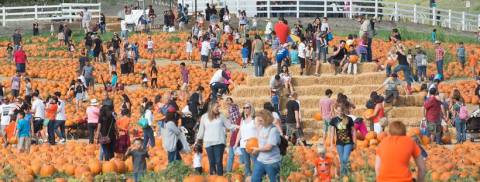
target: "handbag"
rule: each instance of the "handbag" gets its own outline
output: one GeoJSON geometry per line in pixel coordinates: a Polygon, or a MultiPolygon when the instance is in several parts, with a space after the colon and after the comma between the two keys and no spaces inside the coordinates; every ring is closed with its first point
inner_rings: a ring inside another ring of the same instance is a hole
{"type": "Polygon", "coordinates": [[[148,125],[148,121],[143,114],[140,119],[139,119],[137,124],[143,128],[146,128],[148,125]]]}
{"type": "Polygon", "coordinates": [[[328,34],[327,32],[326,40],[329,41],[333,40],[333,35],[330,31],[328,34]]]}
{"type": "Polygon", "coordinates": [[[113,124],[113,122],[111,122],[111,123],[106,136],[102,136],[100,133],[100,136],[98,140],[100,144],[107,144],[111,143],[111,138],[110,140],[109,134],[113,124]]]}

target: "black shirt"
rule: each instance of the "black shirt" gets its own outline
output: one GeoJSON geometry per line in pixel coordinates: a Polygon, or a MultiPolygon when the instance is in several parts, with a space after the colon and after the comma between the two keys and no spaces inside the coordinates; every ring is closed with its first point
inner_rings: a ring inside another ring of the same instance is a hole
{"type": "Polygon", "coordinates": [[[396,53],[398,57],[397,58],[400,65],[404,65],[409,66],[407,59],[407,57],[399,52],[396,53]]]}
{"type": "Polygon", "coordinates": [[[113,52],[109,52],[108,57],[109,57],[110,65],[117,65],[117,61],[114,53],[113,52]]]}
{"type": "Polygon", "coordinates": [[[118,38],[112,38],[112,44],[115,49],[119,49],[120,47],[121,40],[118,38]]]}
{"type": "Polygon", "coordinates": [[[72,33],[71,29],[67,27],[65,30],[65,35],[66,37],[70,37],[72,33]]]}
{"type": "MultiPolygon", "coordinates": [[[[347,52],[345,48],[341,48],[341,49],[338,53],[338,54],[333,56],[333,59],[338,60],[342,60],[346,54],[347,52]]],[[[337,51],[338,49],[339,48],[335,48],[334,51],[337,51]]]]}
{"type": "Polygon", "coordinates": [[[347,116],[346,118],[337,117],[333,118],[330,122],[330,126],[334,127],[336,132],[336,144],[338,145],[353,144],[353,136],[352,129],[354,126],[354,124],[353,119],[347,116]],[[348,121],[346,124],[346,126],[343,124],[342,119],[348,119],[348,121]]]}
{"type": "Polygon", "coordinates": [[[102,136],[106,136],[110,137],[111,140],[114,141],[116,137],[115,129],[116,125],[116,121],[113,115],[113,113],[111,113],[111,116],[100,116],[99,118],[99,122],[101,125],[100,129],[100,133],[102,136]]]}
{"type": "Polygon", "coordinates": [[[286,122],[289,123],[296,123],[295,112],[295,111],[299,111],[299,105],[297,101],[293,100],[289,100],[286,105],[287,111],[286,122]]]}
{"type": "Polygon", "coordinates": [[[86,62],[88,62],[88,58],[84,56],[83,56],[79,58],[80,70],[83,70],[84,65],[85,67],[86,62]]]}
{"type": "Polygon", "coordinates": [[[102,44],[102,40],[98,38],[94,40],[95,46],[94,50],[99,52],[101,50],[102,44]]]}

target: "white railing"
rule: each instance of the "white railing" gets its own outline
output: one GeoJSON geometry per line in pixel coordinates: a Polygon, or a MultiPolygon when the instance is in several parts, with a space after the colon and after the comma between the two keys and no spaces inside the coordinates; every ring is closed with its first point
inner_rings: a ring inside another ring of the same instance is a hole
{"type": "MultiPolygon", "coordinates": [[[[367,15],[371,17],[381,18],[385,20],[398,21],[404,21],[421,24],[425,24],[466,31],[477,31],[480,24],[480,14],[473,14],[438,8],[433,8],[411,4],[404,4],[397,2],[386,2],[379,0],[197,0],[197,11],[205,11],[206,3],[210,3],[225,5],[229,7],[230,13],[236,13],[240,10],[246,10],[247,16],[272,17],[284,16],[301,17],[341,17],[352,18],[360,14],[367,15]]],[[[178,0],[178,3],[188,4],[190,15],[194,10],[194,0],[178,0]]]]}
{"type": "Polygon", "coordinates": [[[101,3],[90,4],[86,3],[63,3],[58,5],[45,5],[41,6],[37,5],[31,6],[7,7],[1,7],[0,15],[2,18],[2,26],[6,26],[7,22],[29,21],[38,20],[67,20],[71,22],[76,19],[80,19],[81,18],[79,14],[85,7],[92,13],[92,18],[97,18],[100,16],[101,8],[101,3]]]}

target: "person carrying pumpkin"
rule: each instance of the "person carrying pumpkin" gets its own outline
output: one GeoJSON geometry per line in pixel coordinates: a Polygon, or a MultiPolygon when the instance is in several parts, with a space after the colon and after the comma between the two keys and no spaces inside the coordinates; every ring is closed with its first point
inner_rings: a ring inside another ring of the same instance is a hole
{"type": "Polygon", "coordinates": [[[326,147],[322,144],[318,144],[317,147],[317,152],[318,158],[314,159],[315,169],[315,173],[317,180],[324,182],[330,182],[332,178],[331,174],[333,169],[332,167],[333,163],[333,159],[330,157],[326,155],[326,147]]]}

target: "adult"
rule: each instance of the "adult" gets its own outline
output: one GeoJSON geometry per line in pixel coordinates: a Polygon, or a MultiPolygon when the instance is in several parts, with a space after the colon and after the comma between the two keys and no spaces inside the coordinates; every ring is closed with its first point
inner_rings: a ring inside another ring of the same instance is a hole
{"type": "MultiPolygon", "coordinates": [[[[240,131],[239,130],[235,128],[236,129],[232,129],[230,138],[229,147],[229,148],[226,171],[231,173],[235,157],[234,152],[235,154],[235,149],[237,146],[236,140],[241,136],[238,135],[240,131]]],[[[228,118],[231,124],[239,126],[241,125],[242,118],[238,105],[234,103],[233,99],[229,96],[226,100],[226,102],[228,106],[228,118]]]]}
{"type": "Polygon", "coordinates": [[[406,127],[401,121],[396,121],[389,124],[389,134],[379,145],[376,150],[376,159],[375,163],[376,181],[414,181],[423,182],[425,177],[426,169],[425,161],[422,156],[420,147],[411,139],[411,137],[406,136],[406,127]],[[417,176],[414,180],[412,174],[410,171],[410,159],[413,158],[417,167],[417,176]]]}
{"type": "Polygon", "coordinates": [[[367,118],[372,120],[374,124],[373,123],[374,131],[375,133],[380,134],[383,130],[383,129],[385,122],[386,117],[385,115],[384,104],[383,106],[384,98],[381,96],[378,95],[374,97],[374,101],[375,105],[374,110],[370,118],[367,118]]]}
{"type": "Polygon", "coordinates": [[[223,156],[225,148],[226,134],[227,129],[231,130],[238,127],[231,124],[225,116],[220,112],[219,108],[219,104],[216,102],[211,102],[208,109],[208,113],[204,114],[201,118],[199,129],[197,135],[197,145],[199,142],[198,140],[203,140],[206,150],[210,167],[209,172],[210,175],[216,175],[223,176],[223,156]]]}
{"type": "Polygon", "coordinates": [[[189,99],[188,102],[189,109],[192,114],[192,118],[196,121],[198,121],[199,117],[199,107],[201,107],[203,102],[202,96],[203,96],[204,89],[202,86],[198,86],[195,92],[193,93],[192,94],[189,99]]]}
{"type": "Polygon", "coordinates": [[[27,56],[25,52],[22,47],[23,46],[17,46],[17,50],[15,52],[13,56],[14,61],[16,65],[16,72],[21,74],[25,74],[26,70],[27,56]]]}
{"type": "Polygon", "coordinates": [[[378,91],[384,87],[385,87],[385,102],[388,103],[392,103],[392,105],[394,105],[398,104],[399,91],[398,87],[402,85],[402,81],[398,79],[398,75],[396,73],[392,73],[384,82],[380,87],[375,90],[376,91],[378,91]]]}
{"type": "Polygon", "coordinates": [[[54,94],[58,101],[57,104],[58,106],[56,114],[55,123],[55,132],[58,138],[59,136],[60,140],[60,143],[65,143],[66,139],[65,130],[66,114],[66,104],[64,100],[62,99],[61,98],[61,93],[59,92],[55,92],[54,94]]]}
{"type": "Polygon", "coordinates": [[[104,14],[102,13],[100,13],[99,26],[101,34],[105,33],[106,31],[106,18],[104,14]]]}
{"type": "Polygon", "coordinates": [[[93,73],[95,70],[93,66],[90,62],[91,61],[87,61],[85,66],[83,67],[82,74],[84,76],[85,80],[86,83],[84,83],[87,87],[87,89],[92,88],[90,89],[94,90],[94,80],[93,73]]]}
{"type": "Polygon", "coordinates": [[[437,97],[438,93],[436,88],[431,88],[429,91],[430,96],[427,99],[424,104],[424,114],[427,121],[427,127],[428,135],[430,136],[431,140],[431,141],[435,141],[437,144],[441,144],[441,139],[442,127],[441,125],[442,119],[446,115],[442,112],[444,111],[442,103],[437,97]]]}
{"type": "MultiPolygon", "coordinates": [[[[355,138],[355,133],[354,122],[352,118],[348,117],[345,109],[341,109],[339,115],[331,120],[330,125],[331,126],[330,131],[331,135],[330,136],[330,143],[334,145],[334,138],[336,138],[336,146],[340,161],[340,175],[345,176],[349,175],[349,159],[351,151],[355,148],[354,140],[355,138]]],[[[330,146],[333,148],[333,145],[330,146]]]]}
{"type": "Polygon", "coordinates": [[[84,66],[86,65],[89,60],[84,49],[83,49],[79,52],[81,52],[79,60],[79,66],[78,73],[81,74],[82,74],[84,66]]]}
{"type": "Polygon", "coordinates": [[[261,182],[264,175],[267,174],[270,182],[275,182],[280,181],[279,177],[280,167],[280,163],[282,158],[279,147],[280,141],[280,133],[278,129],[272,124],[273,118],[271,112],[266,110],[262,110],[256,114],[255,120],[261,127],[258,133],[258,137],[259,147],[253,149],[252,154],[257,156],[254,166],[251,182],[261,182]]]}
{"type": "Polygon", "coordinates": [[[16,73],[13,77],[12,75],[11,82],[11,94],[13,98],[18,98],[20,95],[21,79],[21,75],[18,73],[16,73]]]}
{"type": "Polygon", "coordinates": [[[211,11],[212,11],[209,3],[207,3],[206,6],[205,13],[205,17],[206,21],[210,21],[211,11]]]}
{"type": "Polygon", "coordinates": [[[440,76],[440,79],[443,80],[444,78],[443,71],[443,67],[444,61],[445,51],[441,45],[441,42],[439,41],[435,41],[435,60],[437,71],[437,72],[440,76]]]}
{"type": "Polygon", "coordinates": [[[113,109],[112,107],[103,105],[100,109],[100,112],[98,121],[97,134],[98,141],[101,145],[101,146],[105,161],[108,161],[114,157],[115,145],[117,130],[116,122],[113,109]]]}
{"type": "Polygon", "coordinates": [[[14,103],[10,103],[8,98],[2,98],[2,102],[0,106],[0,119],[1,117],[0,124],[0,134],[4,143],[3,147],[4,146],[5,148],[8,144],[8,141],[6,133],[6,129],[10,123],[11,119],[13,116],[13,111],[15,108],[15,107],[14,103]]]}
{"type": "Polygon", "coordinates": [[[281,78],[281,76],[277,74],[278,75],[273,76],[270,81],[269,84],[270,89],[271,93],[275,93],[276,95],[280,97],[282,93],[282,89],[284,88],[284,83],[281,78]]]}
{"type": "Polygon", "coordinates": [[[276,23],[274,27],[274,31],[275,31],[278,38],[281,44],[287,43],[287,37],[288,37],[290,33],[289,32],[289,28],[285,21],[283,17],[279,17],[279,19],[277,23],[276,23]]]}
{"type": "Polygon", "coordinates": [[[336,114],[337,115],[341,115],[341,113],[345,113],[346,115],[350,115],[351,113],[356,107],[348,98],[347,96],[342,93],[339,93],[338,92],[336,101],[334,105],[334,110],[336,114]]]}
{"type": "MultiPolygon", "coordinates": [[[[456,135],[457,143],[460,144],[466,141],[466,119],[461,117],[462,113],[462,106],[465,110],[465,105],[463,97],[460,95],[460,91],[457,89],[455,89],[451,98],[451,103],[448,105],[450,106],[449,110],[452,114],[452,124],[453,122],[456,129],[456,135]]],[[[465,114],[464,110],[462,114],[465,114]]],[[[467,113],[468,115],[468,110],[467,113]]]]}
{"type": "Polygon", "coordinates": [[[208,64],[208,58],[211,48],[210,44],[210,40],[209,36],[205,35],[203,36],[203,40],[201,44],[200,55],[201,53],[201,61],[202,61],[204,65],[204,69],[206,69],[208,64]]]}
{"type": "Polygon", "coordinates": [[[240,130],[237,137],[236,142],[236,146],[240,146],[242,160],[245,165],[245,176],[251,176],[252,172],[251,167],[252,160],[254,163],[256,159],[256,156],[247,152],[246,149],[247,141],[250,139],[254,138],[258,138],[258,131],[259,127],[258,123],[255,122],[255,110],[251,104],[250,103],[246,103],[243,108],[241,124],[240,125],[240,130]]]}
{"type": "Polygon", "coordinates": [[[169,112],[166,114],[165,123],[166,121],[164,128],[161,129],[162,139],[163,148],[167,151],[168,161],[168,163],[171,163],[177,160],[182,160],[181,158],[180,151],[182,147],[182,145],[179,138],[180,138],[181,132],[179,128],[177,126],[177,120],[175,120],[174,112],[169,112]]]}
{"type": "Polygon", "coordinates": [[[153,25],[154,23],[155,17],[156,19],[156,15],[155,13],[152,5],[149,5],[148,10],[148,16],[150,20],[150,24],[153,25]]]}
{"type": "Polygon", "coordinates": [[[427,80],[427,65],[428,63],[427,54],[422,50],[420,45],[416,45],[415,50],[416,48],[415,61],[417,69],[417,73],[418,79],[419,82],[423,82],[427,80]]]}
{"type": "Polygon", "coordinates": [[[86,110],[87,122],[87,126],[89,134],[89,143],[93,145],[94,141],[95,132],[97,129],[98,124],[99,120],[100,110],[98,106],[98,103],[96,99],[92,99],[91,98],[90,103],[86,110]]]}
{"type": "Polygon", "coordinates": [[[407,94],[411,94],[411,82],[413,81],[411,71],[409,59],[407,59],[407,54],[404,47],[399,41],[398,39],[393,37],[392,39],[395,43],[394,46],[396,51],[395,51],[397,56],[398,64],[394,69],[393,73],[396,73],[400,71],[403,71],[407,85],[406,89],[407,93],[407,94]]]}
{"type": "Polygon", "coordinates": [[[254,61],[254,72],[257,77],[263,76],[263,70],[264,48],[264,43],[259,34],[255,35],[255,39],[252,44],[252,47],[253,51],[251,57],[253,57],[254,61]]]}
{"type": "Polygon", "coordinates": [[[102,41],[98,35],[94,35],[93,37],[94,37],[93,39],[94,45],[93,51],[94,55],[94,61],[99,61],[99,58],[100,54],[103,54],[103,50],[102,41]]]}
{"type": "Polygon", "coordinates": [[[64,35],[64,41],[65,45],[69,45],[70,38],[72,35],[72,31],[65,23],[64,27],[64,31],[63,29],[64,35]]]}
{"type": "Polygon", "coordinates": [[[226,64],[222,64],[220,67],[220,69],[215,72],[212,77],[209,83],[211,88],[212,94],[212,101],[215,102],[217,98],[218,95],[217,94],[221,95],[226,91],[227,87],[227,86],[225,83],[225,81],[227,81],[231,84],[233,84],[233,80],[228,75],[226,72],[227,68],[226,64]]]}
{"type": "Polygon", "coordinates": [[[57,106],[58,100],[56,97],[52,97],[48,100],[47,101],[46,106],[45,111],[46,109],[46,119],[48,119],[49,120],[47,125],[48,141],[51,145],[55,145],[55,123],[56,115],[58,108],[58,104],[57,106]]]}
{"type": "Polygon", "coordinates": [[[374,31],[371,25],[371,22],[363,15],[361,15],[356,18],[359,23],[361,24],[358,37],[363,37],[365,34],[367,37],[367,59],[368,61],[372,60],[372,40],[374,35],[374,31]]]}
{"type": "Polygon", "coordinates": [[[113,35],[112,40],[111,38],[111,43],[117,58],[120,58],[120,46],[122,41],[118,34],[118,33],[115,32],[113,35]]]}
{"type": "Polygon", "coordinates": [[[92,18],[92,15],[90,11],[89,12],[87,7],[85,7],[82,12],[82,28],[83,28],[85,33],[90,32],[89,28],[90,22],[92,18]]]}
{"type": "Polygon", "coordinates": [[[128,95],[125,94],[125,93],[121,95],[122,97],[121,113],[121,115],[124,115],[130,117],[132,112],[131,113],[132,109],[132,104],[128,96],[128,95]]]}
{"type": "Polygon", "coordinates": [[[147,126],[143,128],[143,137],[144,135],[143,144],[143,148],[147,149],[146,148],[149,143],[151,148],[155,147],[155,139],[153,129],[153,120],[154,118],[152,110],[153,108],[153,102],[149,101],[148,101],[145,106],[145,109],[143,113],[142,112],[144,118],[147,120],[147,126]]]}
{"type": "Polygon", "coordinates": [[[333,114],[334,108],[334,103],[335,101],[331,98],[333,94],[333,92],[331,89],[327,89],[325,92],[325,96],[319,101],[319,106],[322,118],[324,123],[323,134],[323,140],[325,141],[326,138],[328,133],[328,129],[330,124],[330,122],[333,117],[334,113],[333,114]]]}
{"type": "Polygon", "coordinates": [[[39,143],[43,142],[41,139],[42,135],[41,137],[40,131],[42,130],[43,126],[43,122],[45,118],[45,105],[43,101],[39,98],[39,93],[37,92],[33,92],[35,93],[32,93],[33,100],[32,105],[32,112],[34,112],[33,119],[34,117],[33,126],[33,130],[35,137],[37,137],[39,143]]]}
{"type": "MultiPolygon", "coordinates": [[[[289,65],[287,64],[290,54],[289,56],[288,44],[286,43],[281,46],[280,46],[278,50],[274,50],[275,52],[275,58],[277,66],[277,74],[279,74],[282,72],[282,63],[284,63],[283,65],[289,65]]],[[[273,41],[274,42],[276,42],[277,39],[273,41]]]]}
{"type": "Polygon", "coordinates": [[[282,126],[282,122],[279,114],[277,110],[276,112],[275,110],[272,103],[270,102],[265,102],[263,106],[263,110],[264,109],[272,113],[273,121],[273,123],[277,128],[280,133],[281,136],[284,136],[282,126]]]}
{"type": "Polygon", "coordinates": [[[22,34],[21,34],[19,29],[16,29],[13,35],[12,36],[12,41],[14,44],[14,51],[18,49],[22,42],[22,34]]]}
{"type": "Polygon", "coordinates": [[[291,142],[295,144],[298,142],[294,140],[293,136],[295,133],[296,138],[302,140],[303,138],[303,132],[301,126],[301,119],[300,106],[297,100],[297,96],[298,97],[297,93],[292,93],[289,97],[289,99],[286,104],[287,111],[286,120],[286,132],[288,137],[291,141],[291,142]]]}
{"type": "Polygon", "coordinates": [[[345,47],[346,43],[346,41],[345,40],[341,40],[339,45],[336,48],[335,46],[333,54],[330,58],[329,56],[329,61],[332,66],[332,68],[335,72],[335,75],[340,73],[342,69],[341,67],[344,62],[345,64],[345,62],[347,58],[347,51],[345,47]]]}

